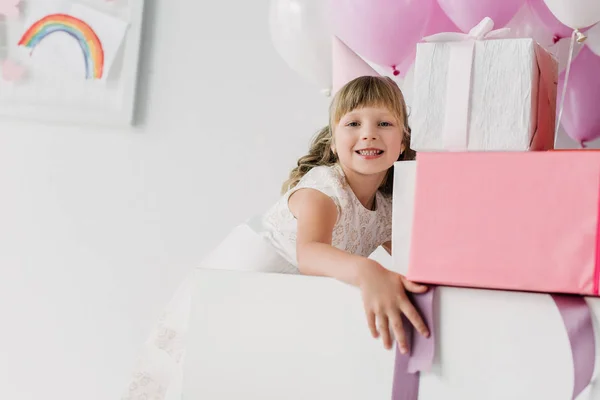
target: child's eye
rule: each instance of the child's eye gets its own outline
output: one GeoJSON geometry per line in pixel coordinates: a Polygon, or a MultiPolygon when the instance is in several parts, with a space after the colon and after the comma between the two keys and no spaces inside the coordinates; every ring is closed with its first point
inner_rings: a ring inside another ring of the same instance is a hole
{"type": "Polygon", "coordinates": [[[355,127],[359,125],[358,122],[352,121],[354,122],[350,122],[346,124],[346,126],[355,127]]]}
{"type": "Polygon", "coordinates": [[[384,127],[388,127],[393,125],[389,122],[380,122],[380,124],[379,125],[384,127]]]}

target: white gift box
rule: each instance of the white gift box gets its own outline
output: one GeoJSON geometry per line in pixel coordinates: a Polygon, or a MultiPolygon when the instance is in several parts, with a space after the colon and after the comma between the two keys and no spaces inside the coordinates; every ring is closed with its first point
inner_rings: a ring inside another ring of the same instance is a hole
{"type": "Polygon", "coordinates": [[[417,161],[402,161],[394,163],[394,174],[392,206],[392,270],[401,274],[406,275],[408,271],[410,247],[410,243],[414,210],[414,202],[416,186],[416,173],[417,161]]]}
{"type": "MultiPolygon", "coordinates": [[[[386,350],[369,335],[359,290],[329,278],[213,270],[199,270],[195,278],[187,353],[184,366],[183,399],[304,400],[308,399],[389,400],[391,395],[395,352],[386,350]]],[[[549,295],[438,287],[436,327],[437,357],[432,370],[421,374],[419,400],[533,400],[570,400],[573,383],[573,368],[568,339],[559,313],[549,295]]],[[[600,389],[591,386],[577,400],[598,399],[600,389]]],[[[600,299],[589,299],[595,316],[600,315],[600,299]]]]}
{"type": "Polygon", "coordinates": [[[555,113],[558,66],[554,57],[530,38],[510,39],[486,38],[485,34],[477,38],[462,34],[439,34],[417,45],[414,75],[413,97],[410,121],[412,129],[411,148],[417,151],[509,151],[545,150],[554,148],[555,113]]]}

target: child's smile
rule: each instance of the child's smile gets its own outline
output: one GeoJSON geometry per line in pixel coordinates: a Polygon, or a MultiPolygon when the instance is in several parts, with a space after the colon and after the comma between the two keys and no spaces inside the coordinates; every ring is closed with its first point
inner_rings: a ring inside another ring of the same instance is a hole
{"type": "Polygon", "coordinates": [[[376,159],[382,156],[384,152],[384,150],[379,149],[370,147],[365,149],[358,150],[354,151],[363,158],[367,160],[376,159]]]}

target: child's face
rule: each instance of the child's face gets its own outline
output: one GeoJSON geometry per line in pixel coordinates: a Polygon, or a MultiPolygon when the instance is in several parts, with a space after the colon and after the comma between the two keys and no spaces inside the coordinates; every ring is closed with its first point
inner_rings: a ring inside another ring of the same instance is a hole
{"type": "Polygon", "coordinates": [[[403,149],[402,141],[403,135],[403,127],[391,112],[386,107],[365,107],[356,109],[344,115],[335,127],[333,148],[343,166],[363,175],[377,174],[387,171],[399,157],[403,149]]]}

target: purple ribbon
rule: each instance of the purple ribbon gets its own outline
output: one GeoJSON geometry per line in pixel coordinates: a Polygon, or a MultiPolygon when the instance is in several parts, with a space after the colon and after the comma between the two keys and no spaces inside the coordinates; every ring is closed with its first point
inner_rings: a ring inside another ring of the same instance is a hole
{"type": "Polygon", "coordinates": [[[430,371],[435,355],[435,347],[434,304],[435,288],[431,286],[426,293],[412,296],[412,300],[415,307],[419,312],[430,332],[430,336],[426,338],[414,330],[412,325],[403,315],[403,325],[410,350],[408,354],[401,354],[397,346],[395,359],[394,374],[392,393],[392,400],[418,400],[420,371],[430,371]]]}
{"type": "MultiPolygon", "coordinates": [[[[401,354],[396,345],[396,349],[392,395],[392,400],[418,400],[420,371],[430,371],[435,355],[435,345],[434,306],[435,288],[431,287],[429,291],[424,294],[413,296],[413,303],[426,323],[431,334],[429,338],[425,338],[414,330],[413,326],[405,319],[403,324],[410,350],[409,354],[401,354]]],[[[584,298],[580,296],[566,295],[551,295],[560,313],[567,331],[573,359],[574,377],[573,400],[591,383],[595,365],[595,338],[591,312],[584,298]]]]}
{"type": "Polygon", "coordinates": [[[562,317],[568,336],[572,354],[574,373],[574,383],[572,400],[574,400],[592,381],[595,364],[595,338],[593,324],[590,310],[588,305],[584,298],[580,296],[566,295],[551,295],[562,317]]]}

